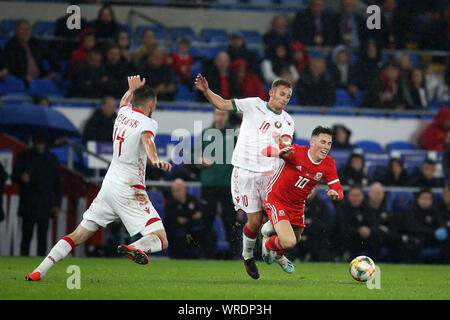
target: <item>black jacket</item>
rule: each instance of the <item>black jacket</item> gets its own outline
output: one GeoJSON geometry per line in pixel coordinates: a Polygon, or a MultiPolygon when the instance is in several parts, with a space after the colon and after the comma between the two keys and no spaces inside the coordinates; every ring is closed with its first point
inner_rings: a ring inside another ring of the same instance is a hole
{"type": "Polygon", "coordinates": [[[27,218],[50,219],[52,215],[51,211],[52,207],[60,207],[62,198],[61,177],[60,166],[58,160],[55,155],[47,151],[42,154],[38,154],[34,149],[29,149],[19,154],[15,162],[11,180],[19,185],[19,192],[20,198],[18,215],[27,218]],[[26,184],[22,182],[22,173],[28,173],[30,176],[30,181],[26,184]]]}
{"type": "Polygon", "coordinates": [[[105,117],[100,109],[97,109],[87,121],[83,132],[83,141],[87,141],[92,140],[96,141],[111,142],[112,140],[114,123],[117,115],[115,114],[110,118],[105,117]]]}
{"type": "Polygon", "coordinates": [[[8,177],[8,176],[1,163],[0,161],[0,222],[4,219],[5,215],[3,209],[3,191],[5,183],[8,177]]]}
{"type": "Polygon", "coordinates": [[[399,220],[397,224],[399,229],[399,234],[406,235],[410,238],[410,241],[417,242],[428,245],[432,245],[435,241],[434,236],[434,231],[443,225],[442,219],[440,218],[438,213],[434,207],[426,210],[421,209],[415,202],[412,206],[399,216],[399,220]]]}
{"type": "Polygon", "coordinates": [[[68,91],[67,96],[70,97],[98,98],[102,98],[105,94],[105,81],[102,80],[106,76],[106,72],[104,66],[100,66],[100,67],[96,69],[92,69],[87,62],[83,62],[76,67],[73,74],[72,79],[72,84],[68,91]]]}
{"type": "Polygon", "coordinates": [[[333,106],[335,102],[335,92],[333,83],[327,73],[323,73],[318,80],[313,79],[309,71],[303,73],[300,79],[297,84],[297,94],[300,105],[315,106],[333,106]]]}
{"type": "MultiPolygon", "coordinates": [[[[298,41],[307,46],[311,46],[315,45],[314,43],[315,25],[315,21],[310,9],[301,10],[295,17],[292,23],[292,33],[294,41],[298,41]]],[[[320,18],[322,28],[321,35],[323,39],[322,46],[335,46],[337,43],[337,31],[334,25],[334,19],[332,15],[323,13],[320,18]]]]}

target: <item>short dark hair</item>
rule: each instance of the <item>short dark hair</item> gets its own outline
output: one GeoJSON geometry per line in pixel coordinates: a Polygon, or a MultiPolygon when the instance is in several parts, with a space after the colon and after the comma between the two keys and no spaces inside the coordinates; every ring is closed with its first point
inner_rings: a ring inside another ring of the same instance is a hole
{"type": "Polygon", "coordinates": [[[426,164],[431,165],[435,165],[437,164],[436,161],[433,160],[428,158],[428,159],[425,160],[423,164],[424,165],[426,164]]]}
{"type": "Polygon", "coordinates": [[[272,82],[271,90],[272,89],[274,89],[280,86],[284,86],[289,88],[292,89],[292,83],[290,81],[282,79],[277,79],[272,82]]]}
{"type": "Polygon", "coordinates": [[[144,85],[135,90],[131,101],[132,105],[137,107],[141,106],[145,106],[150,100],[155,100],[157,96],[155,91],[150,87],[146,85],[144,85]]]}
{"type": "Polygon", "coordinates": [[[428,193],[432,195],[432,191],[431,188],[427,187],[421,187],[419,191],[414,194],[416,200],[424,193],[428,193]]]}
{"type": "Polygon", "coordinates": [[[317,126],[312,132],[311,137],[319,136],[321,134],[326,134],[332,136],[333,136],[333,134],[332,130],[328,127],[321,126],[317,126]]]}

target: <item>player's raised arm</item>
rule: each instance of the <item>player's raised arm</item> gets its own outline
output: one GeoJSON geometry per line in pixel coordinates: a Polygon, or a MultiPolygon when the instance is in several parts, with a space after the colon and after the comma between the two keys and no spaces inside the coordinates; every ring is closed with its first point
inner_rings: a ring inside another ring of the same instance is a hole
{"type": "Polygon", "coordinates": [[[197,89],[201,91],[209,102],[216,108],[220,110],[226,111],[230,111],[233,110],[233,105],[231,100],[225,99],[224,99],[210,90],[209,87],[208,83],[205,77],[204,77],[200,74],[198,74],[195,80],[195,85],[197,89]]]}
{"type": "Polygon", "coordinates": [[[159,160],[157,153],[156,144],[155,146],[153,134],[149,132],[148,132],[141,134],[141,141],[148,158],[148,162],[154,167],[156,167],[165,171],[169,171],[172,169],[172,165],[168,162],[159,160]]]}
{"type": "Polygon", "coordinates": [[[130,103],[133,96],[133,92],[138,88],[144,85],[146,80],[143,77],[142,81],[139,75],[135,75],[137,76],[133,76],[127,77],[129,88],[126,93],[122,97],[120,102],[120,106],[128,105],[130,103]]]}

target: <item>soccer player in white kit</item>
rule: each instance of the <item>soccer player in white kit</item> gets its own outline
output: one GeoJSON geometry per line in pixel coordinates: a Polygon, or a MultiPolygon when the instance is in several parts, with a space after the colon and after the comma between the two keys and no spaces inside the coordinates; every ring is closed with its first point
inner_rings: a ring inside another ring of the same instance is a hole
{"type": "MultiPolygon", "coordinates": [[[[266,157],[262,152],[269,147],[277,148],[281,145],[290,145],[293,139],[294,127],[294,122],[291,116],[283,109],[289,102],[292,92],[292,84],[288,81],[279,79],[274,81],[269,92],[270,100],[266,102],[259,98],[231,99],[224,99],[210,90],[206,79],[199,73],[195,81],[196,86],[216,109],[244,113],[237,143],[232,156],[232,163],[234,167],[231,179],[231,188],[235,209],[244,211],[247,215],[247,222],[243,229],[243,250],[242,254],[247,273],[254,279],[259,279],[259,273],[254,258],[254,246],[262,224],[264,200],[266,196],[266,187],[278,164],[278,159],[266,157]]],[[[283,263],[288,259],[284,256],[278,262],[283,263]]]]}
{"type": "Polygon", "coordinates": [[[122,244],[118,248],[118,253],[140,264],[147,264],[149,260],[146,253],[158,252],[168,247],[167,236],[161,219],[149,200],[145,186],[145,174],[147,160],[153,166],[167,171],[171,170],[171,163],[159,160],[154,140],[158,124],[150,117],[156,106],[156,94],[149,86],[145,86],[145,79],[140,80],[140,76],[128,77],[129,89],[121,99],[120,108],[114,125],[113,144],[113,158],[98,195],[84,214],[83,219],[74,232],[62,238],[51,250],[48,255],[32,273],[26,275],[25,280],[34,281],[40,280],[54,264],[66,257],[75,246],[83,243],[93,236],[100,226],[105,227],[115,220],[120,219],[131,236],[141,232],[142,238],[129,245],[122,244]]]}

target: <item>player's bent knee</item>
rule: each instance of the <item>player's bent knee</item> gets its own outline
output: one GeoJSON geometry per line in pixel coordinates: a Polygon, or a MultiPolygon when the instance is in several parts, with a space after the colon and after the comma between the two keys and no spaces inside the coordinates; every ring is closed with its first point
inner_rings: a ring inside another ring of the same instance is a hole
{"type": "Polygon", "coordinates": [[[290,250],[294,248],[297,243],[296,239],[294,238],[288,238],[286,239],[280,239],[281,246],[286,250],[290,250]]]}

